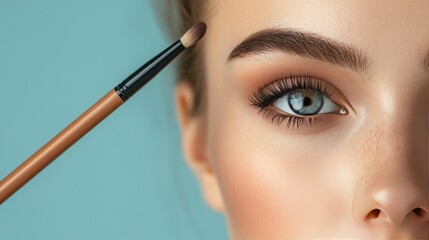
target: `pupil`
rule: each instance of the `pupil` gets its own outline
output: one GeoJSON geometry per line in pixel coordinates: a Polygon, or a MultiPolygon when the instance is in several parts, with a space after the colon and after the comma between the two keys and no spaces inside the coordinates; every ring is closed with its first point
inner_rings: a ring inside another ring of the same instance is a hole
{"type": "Polygon", "coordinates": [[[305,97],[304,100],[303,104],[304,106],[308,106],[312,104],[312,99],[308,97],[305,97]]]}

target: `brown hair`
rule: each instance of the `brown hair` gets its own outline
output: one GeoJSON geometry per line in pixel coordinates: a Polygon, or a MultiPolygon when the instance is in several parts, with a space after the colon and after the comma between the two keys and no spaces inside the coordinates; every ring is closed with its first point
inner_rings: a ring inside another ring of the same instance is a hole
{"type": "MultiPolygon", "coordinates": [[[[183,52],[178,60],[177,70],[178,78],[176,83],[183,81],[187,82],[192,88],[194,93],[193,96],[193,105],[190,114],[194,116],[201,114],[204,98],[205,86],[204,88],[205,79],[203,67],[204,66],[203,61],[201,47],[202,49],[202,40],[200,43],[183,52]]],[[[171,34],[176,38],[185,32],[194,24],[203,20],[202,14],[206,12],[207,0],[165,0],[164,2],[156,3],[164,12],[165,19],[169,28],[171,34]],[[166,4],[161,7],[160,4],[166,4]]]]}

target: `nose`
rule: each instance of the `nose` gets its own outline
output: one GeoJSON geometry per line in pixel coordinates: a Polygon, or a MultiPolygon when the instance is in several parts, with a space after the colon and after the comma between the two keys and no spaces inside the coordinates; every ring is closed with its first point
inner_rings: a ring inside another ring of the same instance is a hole
{"type": "Polygon", "coordinates": [[[385,181],[384,183],[374,187],[366,193],[366,202],[360,206],[357,214],[362,222],[370,226],[387,227],[392,227],[396,229],[407,226],[415,226],[420,225],[423,227],[425,223],[428,223],[429,217],[429,211],[427,190],[425,191],[415,185],[417,184],[410,184],[393,180],[391,181],[385,181]]]}
{"type": "Polygon", "coordinates": [[[370,134],[372,139],[365,138],[366,146],[365,153],[359,157],[361,162],[360,172],[353,201],[353,216],[355,220],[364,225],[373,232],[383,232],[383,236],[389,234],[405,233],[420,237],[429,237],[429,220],[428,155],[428,137],[426,132],[417,132],[411,129],[398,130],[402,128],[383,126],[376,126],[370,134]]]}

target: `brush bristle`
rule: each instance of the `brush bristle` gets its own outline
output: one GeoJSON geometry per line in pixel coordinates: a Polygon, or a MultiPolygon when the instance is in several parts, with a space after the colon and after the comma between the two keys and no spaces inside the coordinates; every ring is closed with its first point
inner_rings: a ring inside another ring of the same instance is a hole
{"type": "Polygon", "coordinates": [[[204,36],[206,32],[206,24],[203,22],[199,22],[192,26],[180,39],[181,43],[187,48],[188,48],[192,46],[204,36]]]}

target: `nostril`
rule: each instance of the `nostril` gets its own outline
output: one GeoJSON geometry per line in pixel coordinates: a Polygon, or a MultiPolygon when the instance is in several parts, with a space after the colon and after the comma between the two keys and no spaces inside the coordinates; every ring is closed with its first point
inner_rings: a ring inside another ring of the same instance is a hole
{"type": "Polygon", "coordinates": [[[424,209],[420,208],[417,208],[413,209],[413,212],[419,217],[426,217],[427,213],[424,209]]]}
{"type": "Polygon", "coordinates": [[[370,211],[366,217],[367,221],[368,220],[375,218],[378,218],[381,211],[382,210],[377,209],[373,209],[371,212],[370,211]]]}

